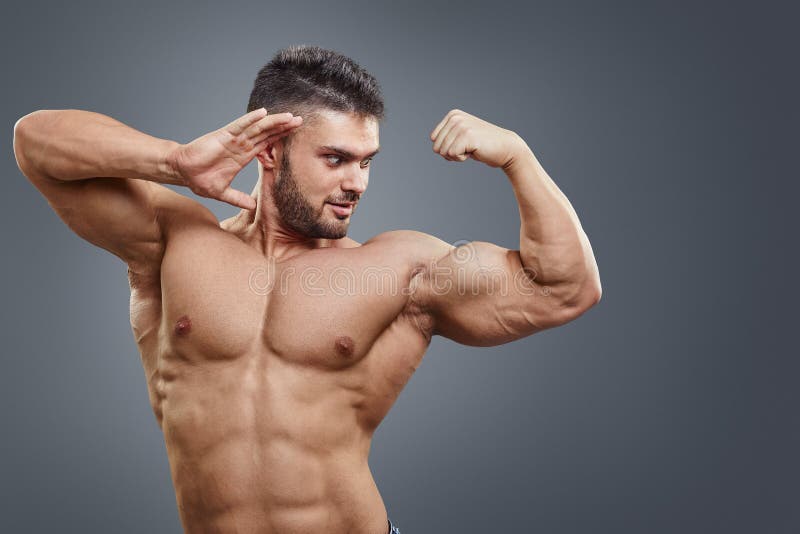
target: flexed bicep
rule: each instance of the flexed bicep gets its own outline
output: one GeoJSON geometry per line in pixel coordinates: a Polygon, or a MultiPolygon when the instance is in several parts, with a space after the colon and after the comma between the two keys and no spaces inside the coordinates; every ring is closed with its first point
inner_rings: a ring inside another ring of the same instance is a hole
{"type": "Polygon", "coordinates": [[[506,343],[564,323],[574,318],[574,311],[553,295],[552,288],[537,282],[535,272],[523,266],[518,250],[507,249],[489,242],[473,241],[455,246],[441,242],[438,255],[432,259],[420,284],[418,297],[433,320],[433,335],[440,335],[466,345],[491,346],[506,343]]]}

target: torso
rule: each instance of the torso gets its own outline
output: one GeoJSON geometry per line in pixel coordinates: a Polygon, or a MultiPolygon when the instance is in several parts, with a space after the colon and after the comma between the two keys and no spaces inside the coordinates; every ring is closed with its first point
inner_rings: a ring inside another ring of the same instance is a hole
{"type": "Polygon", "coordinates": [[[187,532],[251,532],[268,533],[351,532],[355,534],[381,534],[387,531],[386,509],[367,465],[372,434],[420,363],[431,339],[426,317],[415,307],[411,289],[421,266],[392,239],[391,233],[345,248],[323,248],[305,252],[284,261],[272,262],[219,224],[190,224],[170,235],[158,273],[131,274],[131,324],[142,358],[152,407],[164,435],[181,519],[187,532]]]}

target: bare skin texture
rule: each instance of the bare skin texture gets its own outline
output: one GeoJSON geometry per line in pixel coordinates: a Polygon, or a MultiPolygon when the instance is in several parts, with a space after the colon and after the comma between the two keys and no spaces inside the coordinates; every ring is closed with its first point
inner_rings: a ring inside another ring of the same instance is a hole
{"type": "Polygon", "coordinates": [[[602,288],[592,250],[572,207],[518,135],[457,109],[446,114],[430,133],[434,152],[455,162],[470,158],[504,172],[520,206],[520,249],[511,250],[481,241],[455,247],[425,233],[407,230],[389,231],[359,244],[345,235],[352,216],[329,204],[362,200],[369,179],[370,161],[379,148],[378,123],[369,117],[323,109],[312,121],[260,109],[185,145],[152,137],[106,116],[81,110],[41,110],[22,117],[15,126],[14,149],[20,169],[73,232],[120,257],[129,266],[131,327],[140,351],[152,408],[164,435],[181,521],[189,533],[332,533],[381,534],[387,531],[387,511],[367,464],[372,435],[422,360],[433,334],[465,344],[487,346],[505,343],[574,320],[599,300],[602,288]],[[196,194],[242,207],[237,215],[221,222],[200,203],[161,184],[183,185],[196,194]],[[259,160],[259,180],[251,196],[230,187],[234,177],[253,157],[259,160]],[[292,136],[287,161],[284,144],[292,136]]]}

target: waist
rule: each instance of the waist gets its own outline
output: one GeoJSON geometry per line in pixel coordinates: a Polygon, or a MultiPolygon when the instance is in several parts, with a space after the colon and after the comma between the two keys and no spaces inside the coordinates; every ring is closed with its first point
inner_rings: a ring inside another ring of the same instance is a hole
{"type": "Polygon", "coordinates": [[[217,514],[199,513],[195,510],[181,510],[181,519],[184,530],[188,534],[211,532],[218,534],[236,533],[273,534],[324,532],[347,532],[353,534],[386,534],[388,522],[385,508],[382,503],[370,507],[366,502],[362,505],[345,507],[331,503],[299,508],[277,508],[265,509],[257,507],[236,507],[217,514]]]}
{"type": "Polygon", "coordinates": [[[292,473],[291,462],[277,469],[262,468],[254,464],[247,468],[243,465],[232,466],[230,470],[213,475],[203,466],[196,466],[203,476],[193,478],[184,471],[186,465],[177,469],[178,475],[174,480],[180,517],[186,532],[242,533],[249,532],[261,534],[303,532],[350,532],[354,534],[384,534],[387,517],[385,506],[368,468],[322,467],[312,470],[307,462],[292,473]]]}
{"type": "Polygon", "coordinates": [[[326,514],[332,516],[339,514],[346,518],[355,509],[367,509],[367,518],[386,513],[368,464],[368,454],[358,449],[338,447],[320,451],[286,439],[274,438],[265,440],[255,437],[229,436],[225,440],[202,451],[193,448],[188,451],[167,447],[173,483],[180,508],[204,516],[223,516],[237,510],[236,516],[250,517],[260,510],[270,516],[286,517],[288,523],[314,523],[316,517],[326,514]]]}

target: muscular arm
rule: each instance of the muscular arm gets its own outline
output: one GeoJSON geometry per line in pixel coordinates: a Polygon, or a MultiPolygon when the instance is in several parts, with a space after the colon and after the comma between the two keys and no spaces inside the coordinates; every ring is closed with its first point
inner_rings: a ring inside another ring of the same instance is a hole
{"type": "Polygon", "coordinates": [[[462,161],[471,157],[504,171],[515,193],[521,220],[519,249],[511,250],[486,242],[472,242],[456,248],[440,240],[423,234],[418,240],[424,257],[432,258],[414,295],[415,303],[432,318],[432,332],[469,345],[489,346],[509,342],[573,320],[599,301],[601,294],[599,273],[590,244],[569,201],[543,169],[525,142],[515,134],[454,109],[432,134],[434,149],[449,160],[462,161]]]}
{"type": "Polygon", "coordinates": [[[105,115],[83,110],[39,110],[23,117],[16,123],[14,130],[14,150],[19,169],[46,198],[51,207],[70,228],[86,240],[111,252],[133,267],[143,271],[159,260],[162,250],[162,236],[158,216],[158,202],[172,192],[157,183],[180,184],[178,178],[166,162],[167,155],[178,143],[149,136],[105,115]]]}
{"type": "Polygon", "coordinates": [[[534,282],[547,287],[563,308],[571,308],[581,313],[599,300],[602,292],[598,268],[588,239],[570,202],[545,171],[527,145],[520,139],[520,148],[510,163],[503,168],[513,188],[518,204],[521,221],[519,254],[522,265],[534,275],[534,282]]]}
{"type": "Polygon", "coordinates": [[[65,110],[39,110],[22,117],[15,126],[15,153],[21,166],[35,170],[38,174],[62,181],[73,181],[96,177],[128,178],[149,180],[154,182],[184,185],[167,163],[167,156],[179,143],[150,136],[134,129],[111,117],[90,111],[69,109],[65,110]]]}
{"type": "Polygon", "coordinates": [[[252,111],[221,128],[204,135],[185,145],[149,136],[105,115],[83,110],[40,110],[25,116],[16,123],[14,131],[14,151],[20,169],[46,198],[53,209],[72,230],[88,241],[115,254],[138,272],[151,271],[158,265],[164,248],[165,221],[195,215],[216,223],[216,217],[201,204],[173,191],[161,184],[184,185],[197,194],[227,202],[243,208],[253,208],[255,201],[248,195],[229,186],[233,178],[265,146],[286,134],[303,121],[288,114],[270,115],[263,109],[252,111]]]}

